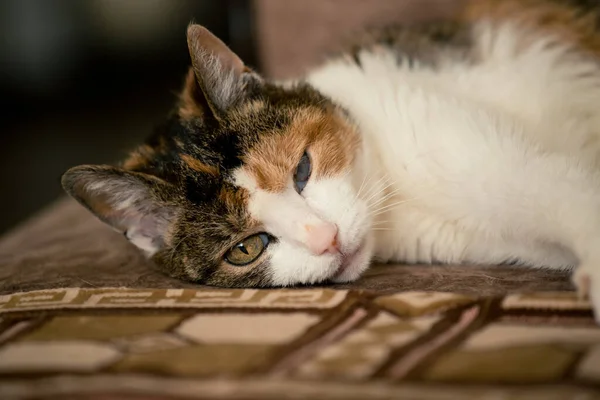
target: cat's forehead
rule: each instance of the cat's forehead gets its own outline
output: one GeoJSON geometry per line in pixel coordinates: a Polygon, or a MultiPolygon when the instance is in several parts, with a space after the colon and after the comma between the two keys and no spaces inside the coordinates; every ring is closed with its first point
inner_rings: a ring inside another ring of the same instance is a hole
{"type": "MultiPolygon", "coordinates": [[[[226,130],[219,135],[214,135],[212,141],[204,141],[204,147],[193,144],[185,148],[179,156],[185,166],[185,170],[194,176],[194,181],[198,181],[198,176],[204,176],[203,182],[210,184],[211,178],[232,184],[239,189],[260,189],[270,192],[283,192],[291,185],[293,174],[303,153],[309,152],[312,159],[314,177],[319,177],[339,175],[346,171],[352,161],[357,144],[357,137],[344,117],[336,110],[307,105],[269,110],[272,106],[259,101],[253,101],[245,104],[235,111],[230,119],[226,130]],[[219,159],[218,164],[212,164],[210,154],[219,159]],[[193,154],[185,153],[193,149],[193,154]]],[[[213,197],[217,201],[222,201],[222,197],[213,197]]],[[[215,190],[204,190],[205,195],[215,190]]],[[[229,186],[227,192],[234,189],[229,186]]],[[[248,203],[239,203],[240,207],[248,203]]]]}
{"type": "Polygon", "coordinates": [[[325,109],[317,107],[298,107],[288,114],[285,125],[277,128],[275,132],[263,136],[245,150],[241,156],[242,162],[233,173],[234,182],[242,187],[253,189],[259,189],[270,192],[284,192],[292,183],[293,174],[303,154],[308,153],[311,159],[313,178],[333,177],[346,173],[354,158],[359,139],[353,126],[339,110],[332,108],[325,109]]]}
{"type": "Polygon", "coordinates": [[[249,97],[232,109],[218,121],[207,119],[200,107],[193,109],[188,106],[179,108],[178,113],[144,145],[133,152],[124,164],[125,168],[155,175],[184,190],[185,197],[196,205],[211,203],[216,203],[228,209],[247,207],[244,197],[236,193],[245,189],[236,184],[236,177],[241,169],[253,179],[260,188],[270,191],[281,191],[289,184],[292,173],[304,151],[311,145],[316,155],[329,153],[329,157],[321,157],[319,172],[334,174],[347,166],[351,151],[348,145],[350,135],[344,135],[347,124],[336,109],[325,99],[308,86],[299,85],[290,89],[266,85],[259,95],[249,97]],[[232,203],[232,197],[240,200],[232,203]]]}
{"type": "Polygon", "coordinates": [[[209,164],[219,164],[220,171],[225,173],[239,166],[250,153],[259,145],[292,130],[298,131],[300,127],[305,126],[308,132],[310,123],[319,116],[327,114],[327,101],[310,87],[300,85],[291,89],[269,86],[263,87],[259,94],[246,98],[222,116],[216,124],[205,120],[201,114],[192,115],[180,112],[180,123],[184,128],[175,132],[181,152],[194,151],[202,161],[209,164]]]}

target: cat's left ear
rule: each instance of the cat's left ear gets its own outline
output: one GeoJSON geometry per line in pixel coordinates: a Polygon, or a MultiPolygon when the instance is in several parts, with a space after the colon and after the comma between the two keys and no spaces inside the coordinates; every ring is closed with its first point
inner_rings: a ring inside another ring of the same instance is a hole
{"type": "Polygon", "coordinates": [[[110,166],[101,166],[84,165],[73,167],[63,174],[61,182],[65,191],[93,213],[101,220],[111,226],[116,230],[125,234],[129,241],[145,252],[147,256],[151,256],[165,246],[168,231],[177,214],[177,209],[169,199],[173,191],[168,183],[158,178],[140,173],[127,171],[110,166]]]}
{"type": "Polygon", "coordinates": [[[259,76],[244,65],[243,61],[218,38],[205,28],[199,25],[193,24],[187,28],[187,41],[195,77],[204,97],[214,116],[218,119],[230,108],[243,99],[251,88],[263,82],[259,76]]]}

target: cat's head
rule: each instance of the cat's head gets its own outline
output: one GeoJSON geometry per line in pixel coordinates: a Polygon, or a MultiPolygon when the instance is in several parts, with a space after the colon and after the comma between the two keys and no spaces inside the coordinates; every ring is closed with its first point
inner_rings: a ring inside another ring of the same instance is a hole
{"type": "Polygon", "coordinates": [[[309,85],[300,83],[285,88],[266,81],[250,69],[222,42],[201,26],[191,25],[188,29],[188,42],[192,63],[175,111],[166,124],[119,167],[83,165],[68,170],[61,179],[65,190],[102,220],[121,232],[169,274],[186,280],[226,287],[281,286],[330,280],[347,281],[357,278],[368,265],[372,250],[366,204],[358,198],[352,168],[360,148],[360,138],[343,111],[309,85]]]}

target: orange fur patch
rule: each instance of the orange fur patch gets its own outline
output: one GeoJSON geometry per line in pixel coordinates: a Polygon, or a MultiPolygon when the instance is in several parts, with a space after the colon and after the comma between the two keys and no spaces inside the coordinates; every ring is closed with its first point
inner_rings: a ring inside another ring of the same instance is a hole
{"type": "Polygon", "coordinates": [[[253,101],[248,101],[244,103],[236,110],[237,118],[243,118],[249,115],[256,114],[266,107],[266,104],[264,100],[251,100],[253,101]]]}
{"type": "Polygon", "coordinates": [[[303,152],[308,149],[312,162],[312,178],[334,176],[341,173],[351,165],[356,150],[359,144],[359,137],[355,130],[341,117],[332,111],[326,112],[316,109],[306,108],[306,109],[294,111],[294,116],[291,124],[282,132],[277,132],[262,139],[248,154],[243,161],[247,172],[256,179],[258,185],[261,189],[273,192],[281,192],[288,186],[303,152]]]}
{"type": "Polygon", "coordinates": [[[566,41],[575,45],[582,50],[600,56],[600,31],[597,27],[597,23],[600,13],[600,5],[594,10],[587,10],[569,4],[565,1],[561,2],[548,0],[471,0],[465,10],[462,18],[469,22],[485,19],[492,21],[504,21],[511,20],[542,34],[552,33],[566,41]]]}
{"type": "Polygon", "coordinates": [[[218,175],[219,171],[216,167],[208,165],[193,157],[189,155],[185,154],[181,154],[180,157],[185,164],[191,169],[198,172],[213,175],[218,175]]]}
{"type": "Polygon", "coordinates": [[[190,67],[187,73],[183,89],[179,97],[180,99],[178,113],[181,118],[188,120],[196,118],[203,118],[204,113],[202,105],[199,101],[200,90],[197,83],[195,74],[192,68],[190,67]]]}
{"type": "Polygon", "coordinates": [[[248,191],[242,188],[239,188],[235,190],[232,190],[225,187],[222,187],[219,193],[219,199],[224,203],[229,210],[237,210],[241,209],[246,208],[248,202],[249,196],[248,191]]]}
{"type": "Polygon", "coordinates": [[[160,136],[158,139],[158,144],[155,148],[156,152],[159,153],[166,153],[169,149],[168,143],[165,137],[164,136],[160,136]]]}
{"type": "Polygon", "coordinates": [[[147,145],[142,145],[132,152],[127,159],[123,162],[122,167],[128,170],[133,170],[140,169],[146,166],[150,160],[154,158],[155,154],[155,150],[151,147],[147,145]]]}

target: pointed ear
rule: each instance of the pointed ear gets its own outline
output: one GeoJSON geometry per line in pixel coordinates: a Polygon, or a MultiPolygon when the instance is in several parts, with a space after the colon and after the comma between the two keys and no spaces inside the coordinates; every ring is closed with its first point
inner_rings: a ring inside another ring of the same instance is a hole
{"type": "Polygon", "coordinates": [[[150,175],[127,171],[109,166],[98,166],[84,165],[72,168],[63,174],[61,182],[66,192],[87,208],[101,220],[111,226],[118,231],[123,232],[132,243],[145,252],[147,256],[151,256],[159,250],[164,247],[167,231],[176,214],[177,210],[167,199],[168,194],[173,192],[170,184],[150,175]]]}
{"type": "Polygon", "coordinates": [[[260,78],[248,68],[244,64],[241,59],[226,46],[223,42],[202,26],[193,24],[187,28],[187,41],[192,63],[193,70],[198,83],[212,112],[217,118],[238,102],[244,96],[249,84],[259,82],[260,78]]]}
{"type": "Polygon", "coordinates": [[[179,95],[178,112],[179,116],[186,120],[198,118],[203,119],[206,113],[212,114],[212,112],[201,89],[198,84],[195,74],[194,69],[190,67],[186,76],[183,87],[179,95]]]}

